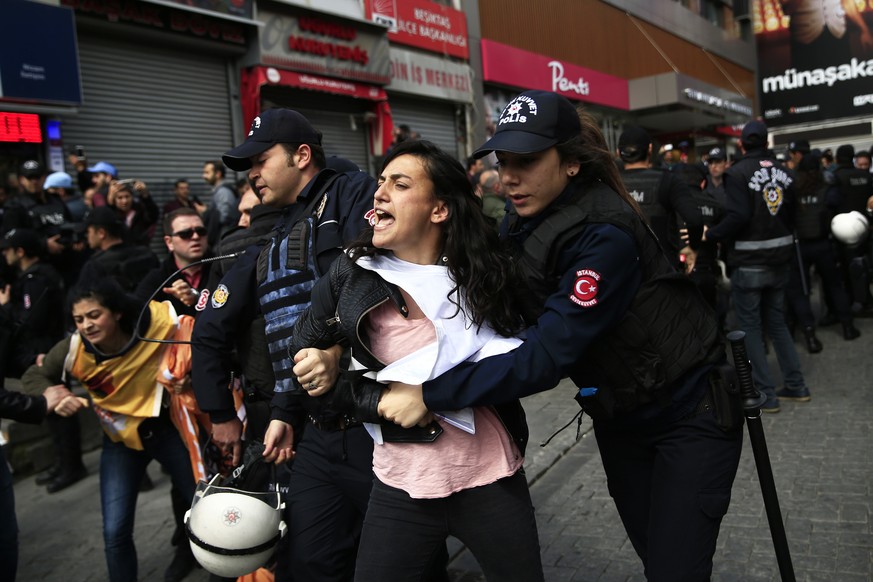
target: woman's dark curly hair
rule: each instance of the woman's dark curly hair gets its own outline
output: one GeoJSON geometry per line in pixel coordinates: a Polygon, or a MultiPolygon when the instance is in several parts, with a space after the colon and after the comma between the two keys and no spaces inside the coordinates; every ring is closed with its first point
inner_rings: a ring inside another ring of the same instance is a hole
{"type": "Polygon", "coordinates": [[[78,284],[71,292],[69,302],[70,311],[79,302],[88,299],[93,300],[114,314],[122,314],[118,324],[125,333],[132,334],[137,319],[141,304],[125,293],[124,289],[111,277],[102,277],[95,280],[78,284]]]}
{"type": "MultiPolygon", "coordinates": [[[[421,161],[434,186],[433,195],[448,207],[448,218],[445,222],[442,256],[447,260],[446,266],[455,285],[447,297],[460,309],[461,304],[457,297],[461,293],[469,310],[467,315],[477,327],[486,322],[498,333],[505,336],[513,335],[523,328],[521,310],[516,301],[523,284],[514,263],[503,249],[491,219],[483,213],[481,202],[477,196],[463,166],[454,158],[429,141],[421,140],[406,140],[397,145],[384,160],[382,171],[396,158],[406,155],[414,156],[421,161]]],[[[390,251],[372,247],[373,230],[370,226],[350,248],[350,256],[354,259],[363,256],[386,254],[390,251]]]]}

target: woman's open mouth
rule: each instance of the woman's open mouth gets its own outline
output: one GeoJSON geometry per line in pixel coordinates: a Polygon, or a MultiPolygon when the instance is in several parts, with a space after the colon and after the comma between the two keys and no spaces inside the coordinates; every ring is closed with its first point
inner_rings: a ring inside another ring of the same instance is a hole
{"type": "Polygon", "coordinates": [[[380,209],[374,209],[374,213],[370,219],[370,221],[374,229],[382,229],[387,227],[394,223],[395,219],[390,213],[380,209]]]}

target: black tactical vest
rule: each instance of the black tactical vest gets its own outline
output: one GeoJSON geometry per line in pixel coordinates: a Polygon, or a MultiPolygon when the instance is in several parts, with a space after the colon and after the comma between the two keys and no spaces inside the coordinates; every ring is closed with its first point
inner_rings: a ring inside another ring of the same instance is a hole
{"type": "Polygon", "coordinates": [[[825,204],[825,195],[829,186],[824,184],[814,192],[801,195],[798,199],[797,209],[795,215],[795,227],[798,240],[819,240],[827,237],[829,231],[827,217],[829,213],[825,204]]]}
{"type": "Polygon", "coordinates": [[[873,193],[873,175],[866,171],[855,168],[840,167],[835,172],[839,184],[841,195],[841,202],[839,210],[841,213],[855,210],[865,214],[867,201],[873,193]]]}
{"type": "Polygon", "coordinates": [[[609,392],[613,413],[627,412],[641,405],[657,400],[667,402],[670,395],[662,388],[669,388],[674,382],[699,365],[718,362],[723,356],[724,349],[715,314],[702,298],[693,282],[672,268],[651,231],[620,197],[606,185],[598,184],[588,189],[579,189],[566,204],[555,210],[533,231],[524,244],[520,261],[540,310],[548,296],[554,293],[562,274],[556,263],[561,249],[587,226],[594,223],[607,223],[622,229],[633,237],[639,249],[643,280],[640,289],[620,323],[597,342],[588,348],[570,372],[570,377],[580,386],[594,386],[609,392]]]}
{"type": "Polygon", "coordinates": [[[270,244],[266,245],[259,256],[257,266],[258,287],[257,291],[262,312],[265,322],[265,330],[269,353],[275,378],[275,392],[295,391],[293,368],[294,364],[288,351],[293,333],[293,327],[301,313],[310,305],[312,288],[320,275],[317,264],[315,242],[317,221],[330,187],[339,175],[328,171],[321,172],[318,177],[330,176],[320,188],[313,188],[310,199],[300,218],[289,227],[283,226],[275,231],[270,244]]]}

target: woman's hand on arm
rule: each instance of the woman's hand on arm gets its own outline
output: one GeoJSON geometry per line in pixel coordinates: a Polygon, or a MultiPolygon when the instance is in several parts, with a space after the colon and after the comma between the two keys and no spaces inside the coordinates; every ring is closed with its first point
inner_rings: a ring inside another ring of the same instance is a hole
{"type": "Polygon", "coordinates": [[[280,420],[273,419],[270,423],[264,437],[265,449],[263,455],[264,459],[268,462],[273,462],[277,464],[285,463],[293,459],[294,455],[293,446],[293,429],[291,425],[280,420]]]}
{"type": "Polygon", "coordinates": [[[411,385],[395,382],[388,385],[383,393],[378,406],[379,414],[386,419],[407,428],[423,423],[430,418],[430,414],[424,403],[421,385],[411,385]]]}
{"type": "Polygon", "coordinates": [[[64,384],[57,384],[46,388],[43,393],[43,395],[46,400],[46,412],[50,413],[55,411],[62,400],[72,394],[64,384]]]}
{"type": "Polygon", "coordinates": [[[306,348],[297,352],[294,357],[295,364],[293,371],[299,383],[307,392],[311,396],[320,396],[330,391],[333,387],[339,374],[339,362],[343,349],[340,345],[336,345],[324,350],[313,348],[306,348]]]}
{"type": "Polygon", "coordinates": [[[70,394],[62,398],[53,411],[60,416],[69,417],[73,415],[82,409],[88,407],[89,401],[85,398],[80,397],[70,394]]]}

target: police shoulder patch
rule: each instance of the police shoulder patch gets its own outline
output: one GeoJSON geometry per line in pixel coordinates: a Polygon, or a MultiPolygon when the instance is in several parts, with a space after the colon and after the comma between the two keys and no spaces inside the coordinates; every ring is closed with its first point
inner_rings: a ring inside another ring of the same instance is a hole
{"type": "Polygon", "coordinates": [[[591,307],[599,303],[598,295],[601,276],[598,272],[590,269],[581,269],[576,272],[576,279],[574,284],[573,291],[569,296],[570,300],[582,307],[591,307]]]}
{"type": "Polygon", "coordinates": [[[228,288],[223,284],[219,284],[219,285],[212,295],[211,303],[213,308],[216,309],[223,307],[227,303],[230,294],[228,288]]]}

